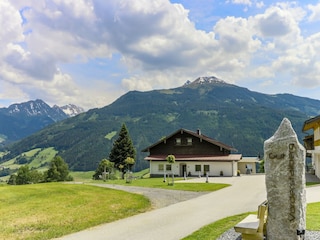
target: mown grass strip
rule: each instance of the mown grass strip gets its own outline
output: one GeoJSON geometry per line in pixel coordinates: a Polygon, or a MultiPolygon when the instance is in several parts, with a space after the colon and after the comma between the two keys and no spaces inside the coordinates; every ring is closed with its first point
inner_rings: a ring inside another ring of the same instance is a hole
{"type": "Polygon", "coordinates": [[[0,239],[22,239],[26,240],[31,239],[49,239],[58,237],[104,223],[110,222],[146,211],[150,208],[150,202],[144,196],[110,189],[78,184],[49,183],[51,184],[41,184],[17,186],[0,186],[0,239]]]}
{"type": "Polygon", "coordinates": [[[307,206],[307,219],[306,217],[307,228],[308,230],[319,231],[320,231],[320,202],[316,202],[318,203],[309,203],[307,206]]]}
{"type": "Polygon", "coordinates": [[[226,187],[230,186],[229,184],[215,183],[195,183],[179,181],[183,179],[179,178],[175,179],[175,181],[174,185],[168,185],[168,183],[167,182],[163,182],[163,178],[144,178],[142,179],[136,179],[131,181],[133,182],[129,183],[126,183],[126,181],[121,179],[122,180],[109,180],[105,182],[101,181],[96,181],[96,183],[117,184],[119,185],[134,186],[144,187],[157,188],[172,190],[182,190],[186,191],[205,192],[216,191],[226,187]]]}
{"type": "MultiPolygon", "coordinates": [[[[224,218],[213,223],[203,227],[183,239],[184,240],[210,240],[219,238],[224,232],[232,228],[249,214],[257,214],[254,212],[249,213],[245,213],[237,215],[224,218]]],[[[314,231],[320,231],[320,202],[316,203],[311,203],[307,205],[307,217],[306,215],[307,230],[314,231]]]]}
{"type": "Polygon", "coordinates": [[[185,240],[209,240],[216,239],[223,234],[223,233],[231,228],[243,219],[250,213],[245,213],[241,214],[225,218],[208,225],[201,228],[190,235],[182,239],[185,240]]]}

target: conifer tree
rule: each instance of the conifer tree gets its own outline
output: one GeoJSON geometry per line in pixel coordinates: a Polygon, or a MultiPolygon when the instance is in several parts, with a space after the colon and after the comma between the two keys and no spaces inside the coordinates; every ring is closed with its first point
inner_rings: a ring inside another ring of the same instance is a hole
{"type": "Polygon", "coordinates": [[[124,166],[126,165],[125,160],[129,157],[135,159],[136,151],[134,147],[131,139],[129,133],[125,124],[122,125],[122,126],[118,137],[113,144],[113,147],[109,155],[109,160],[114,163],[116,168],[117,168],[124,173],[125,169],[124,166]]]}

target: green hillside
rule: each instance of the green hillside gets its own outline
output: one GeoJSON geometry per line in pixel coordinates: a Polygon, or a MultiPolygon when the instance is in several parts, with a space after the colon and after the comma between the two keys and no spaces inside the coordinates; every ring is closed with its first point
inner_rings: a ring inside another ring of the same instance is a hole
{"type": "Polygon", "coordinates": [[[248,89],[220,82],[200,84],[193,83],[179,88],[164,90],[157,90],[145,92],[131,91],[121,97],[111,104],[101,109],[93,109],[72,118],[67,119],[47,127],[40,131],[8,147],[9,154],[2,157],[2,162],[14,158],[22,153],[33,149],[54,147],[69,165],[70,169],[75,171],[94,170],[101,159],[108,158],[113,142],[117,137],[122,124],[126,124],[137,152],[135,171],[148,167],[148,163],[142,159],[146,156],[141,153],[142,149],[157,141],[164,136],[168,135],[180,128],[184,128],[195,131],[200,128],[202,133],[217,140],[232,146],[245,156],[256,156],[263,153],[263,142],[272,135],[284,117],[289,118],[301,140],[303,136],[301,130],[304,121],[310,117],[320,114],[320,101],[286,94],[270,95],[253,92],[248,89]]]}
{"type": "Polygon", "coordinates": [[[13,158],[3,162],[0,165],[0,179],[4,177],[7,179],[9,175],[16,171],[18,169],[22,166],[26,164],[28,164],[31,169],[36,169],[40,171],[44,171],[48,169],[49,164],[54,157],[57,153],[57,151],[52,147],[43,149],[39,148],[35,148],[28,151],[24,152],[18,155],[13,158]]]}

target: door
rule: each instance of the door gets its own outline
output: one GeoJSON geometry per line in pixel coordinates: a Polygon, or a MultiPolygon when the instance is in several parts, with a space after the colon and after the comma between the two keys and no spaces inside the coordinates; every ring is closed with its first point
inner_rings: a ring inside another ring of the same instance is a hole
{"type": "Polygon", "coordinates": [[[187,177],[187,165],[185,164],[180,164],[180,176],[183,177],[184,175],[185,172],[187,177]]]}

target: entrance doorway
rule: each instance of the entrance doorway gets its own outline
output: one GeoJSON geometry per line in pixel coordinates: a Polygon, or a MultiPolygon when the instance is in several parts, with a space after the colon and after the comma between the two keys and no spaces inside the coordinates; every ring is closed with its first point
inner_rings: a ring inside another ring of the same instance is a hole
{"type": "Polygon", "coordinates": [[[187,177],[187,165],[185,164],[180,164],[180,176],[183,177],[184,175],[185,172],[187,177]]]}

